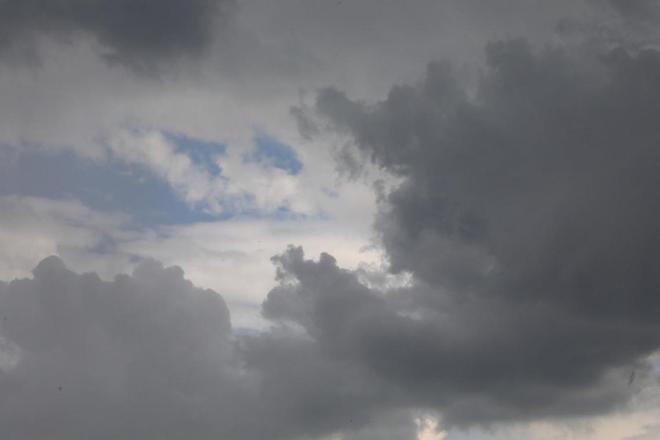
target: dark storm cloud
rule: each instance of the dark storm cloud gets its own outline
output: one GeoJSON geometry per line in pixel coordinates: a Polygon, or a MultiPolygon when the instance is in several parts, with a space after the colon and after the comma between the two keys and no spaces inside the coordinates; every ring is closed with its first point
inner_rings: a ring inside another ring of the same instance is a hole
{"type": "Polygon", "coordinates": [[[296,282],[284,282],[270,293],[264,305],[264,313],[271,319],[298,323],[318,345],[318,359],[352,365],[356,371],[363,370],[359,389],[375,392],[381,407],[416,407],[436,409],[442,414],[446,426],[596,414],[613,409],[635,391],[627,383],[632,370],[637,358],[657,346],[660,333],[656,327],[587,317],[543,304],[521,304],[486,298],[470,300],[450,298],[434,288],[420,286],[386,294],[369,289],[358,282],[357,274],[338,268],[331,256],[323,255],[318,263],[304,259],[300,248],[290,250],[278,259],[283,277],[296,282]]]}
{"type": "MultiPolygon", "coordinates": [[[[395,86],[384,101],[372,104],[351,100],[339,91],[327,88],[318,98],[317,109],[337,129],[350,135],[364,156],[404,181],[386,197],[376,223],[394,271],[410,271],[419,285],[403,295],[410,312],[361,287],[346,285],[347,295],[337,282],[301,280],[300,287],[315,299],[305,309],[292,298],[309,296],[272,292],[265,312],[301,322],[333,353],[352,357],[407,388],[417,401],[438,405],[449,423],[470,423],[484,420],[582,414],[603,411],[627,395],[611,372],[634,363],[660,346],[660,265],[660,206],[656,192],[660,184],[660,130],[654,116],[660,112],[660,54],[649,49],[633,55],[621,50],[593,57],[566,49],[551,48],[536,52],[523,40],[492,44],[487,49],[487,65],[476,92],[470,92],[446,64],[432,64],[420,84],[395,86]]],[[[299,280],[305,274],[289,269],[299,280]]]]}
{"type": "Polygon", "coordinates": [[[660,234],[655,226],[660,218],[660,205],[657,198],[660,132],[653,116],[660,110],[660,55],[650,50],[633,55],[616,50],[585,66],[560,49],[534,54],[522,40],[491,45],[487,52],[489,66],[475,98],[468,97],[446,66],[431,65],[423,84],[393,88],[387,99],[373,108],[351,101],[337,91],[327,90],[319,97],[319,108],[340,127],[350,130],[360,148],[382,167],[406,179],[391,195],[378,224],[395,270],[411,270],[420,278],[432,283],[469,273],[473,288],[486,288],[500,295],[549,300],[591,314],[613,314],[633,319],[654,318],[660,307],[660,297],[654,293],[660,281],[656,266],[660,252],[660,234]],[[455,259],[464,259],[463,270],[442,271],[443,265],[460,263],[455,259]],[[434,243],[454,247],[447,257],[434,243]],[[451,259],[440,265],[436,259],[451,259]]]}
{"type": "Polygon", "coordinates": [[[195,55],[201,53],[210,42],[216,20],[227,14],[234,0],[23,0],[1,0],[0,5],[0,48],[22,43],[27,39],[40,35],[72,39],[78,34],[89,34],[109,51],[104,55],[111,61],[122,63],[140,70],[152,69],[159,62],[181,55],[195,55]]]}
{"type": "Polygon", "coordinates": [[[614,8],[614,10],[626,17],[637,19],[647,19],[651,17],[658,18],[660,15],[660,6],[657,1],[653,0],[609,0],[610,5],[614,8]]]}

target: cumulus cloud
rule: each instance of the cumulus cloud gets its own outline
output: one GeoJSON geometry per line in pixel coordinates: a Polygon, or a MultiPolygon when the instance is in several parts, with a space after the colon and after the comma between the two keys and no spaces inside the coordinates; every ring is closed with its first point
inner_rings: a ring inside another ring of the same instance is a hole
{"type": "Polygon", "coordinates": [[[214,292],[196,288],[183,278],[181,270],[175,267],[166,269],[152,261],[141,264],[131,276],[118,276],[113,282],[103,282],[93,273],[79,275],[69,271],[57,257],[49,257],[35,267],[33,279],[19,279],[3,285],[0,291],[1,335],[15,347],[17,359],[14,366],[1,372],[1,418],[5,435],[15,439],[42,438],[67,439],[93,436],[100,438],[183,438],[184,434],[198,438],[216,438],[222,432],[228,437],[242,416],[233,402],[240,391],[232,350],[229,312],[222,298],[214,292]]]}
{"type": "MultiPolygon", "coordinates": [[[[445,437],[417,408],[441,409],[447,422],[483,420],[492,417],[519,417],[522,400],[530,407],[524,415],[575,415],[586,404],[591,410],[608,407],[615,398],[630,392],[627,371],[612,371],[591,381],[542,351],[547,339],[575,337],[574,326],[549,337],[542,332],[552,324],[543,321],[540,334],[516,336],[504,329],[489,336],[490,347],[481,346],[493,315],[476,324],[474,312],[438,320],[436,309],[414,314],[406,290],[376,291],[361,284],[355,272],[339,268],[332,257],[323,253],[318,262],[305,259],[301,248],[291,248],[276,258],[278,286],[271,291],[262,309],[275,326],[266,332],[234,333],[228,308],[219,293],[194,286],[178,267],[164,267],[154,260],[144,260],[131,275],[118,275],[111,281],[103,281],[94,273],[78,274],[69,270],[58,257],[48,257],[38,264],[31,277],[0,284],[0,418],[5,434],[14,439],[74,439],[94,438],[161,439],[206,438],[247,439],[258,438],[291,439],[396,440],[445,437]],[[545,361],[567,373],[567,377],[542,378],[545,361]],[[502,371],[510,368],[508,356],[516,357],[515,377],[502,371]],[[535,352],[521,351],[532,338],[540,347],[535,352]],[[473,327],[459,322],[471,318],[473,327]]],[[[615,330],[603,326],[593,330],[593,340],[608,339],[615,330]]],[[[531,309],[531,316],[517,318],[529,323],[544,316],[531,309]]],[[[570,361],[581,363],[580,354],[569,350],[570,361]]],[[[582,346],[580,342],[567,344],[567,350],[582,346]]]]}
{"type": "Polygon", "coordinates": [[[379,389],[381,405],[401,405],[413,403],[416,407],[433,408],[442,413],[444,426],[463,426],[501,421],[517,421],[549,417],[572,417],[597,413],[612,409],[635,390],[627,384],[636,357],[657,346],[657,329],[634,325],[624,329],[619,322],[600,321],[556,309],[546,304],[511,304],[491,299],[471,300],[449,299],[435,288],[418,286],[385,292],[372,290],[360,283],[356,273],[339,268],[333,258],[325,253],[318,262],[304,259],[301,248],[293,248],[278,258],[280,285],[271,291],[264,305],[265,316],[271,319],[294,323],[316,342],[322,356],[332,362],[343,361],[366,370],[363,387],[379,389]],[[623,340],[632,345],[611,350],[612,340],[623,340]]]}
{"type": "Polygon", "coordinates": [[[160,1],[146,0],[136,1],[92,0],[59,0],[53,1],[31,0],[3,0],[0,5],[0,45],[5,47],[22,43],[27,39],[42,36],[69,39],[89,35],[104,47],[104,56],[110,61],[122,63],[140,71],[148,71],[164,60],[183,55],[197,55],[205,49],[211,40],[216,20],[225,16],[233,6],[233,0],[198,0],[186,1],[176,0],[160,1]]]}
{"type": "Polygon", "coordinates": [[[186,439],[318,438],[343,431],[343,438],[356,440],[416,438],[416,427],[408,409],[399,410],[382,402],[384,387],[377,386],[360,365],[324,357],[315,341],[276,330],[250,337],[233,334],[229,311],[222,297],[214,291],[195,287],[178,267],[164,267],[153,259],[142,262],[131,275],[119,275],[111,281],[103,281],[94,273],[77,274],[69,270],[58,257],[48,257],[38,264],[31,277],[0,284],[0,419],[5,435],[13,439],[82,439],[87,438],[186,439]]]}
{"type": "MultiPolygon", "coordinates": [[[[445,64],[430,64],[425,78],[417,84],[395,86],[384,100],[373,104],[354,100],[334,88],[320,92],[316,109],[334,128],[350,136],[363,156],[404,181],[399,187],[385,195],[376,224],[394,271],[411,271],[418,287],[403,295],[417,318],[408,318],[382,298],[350,282],[345,288],[351,295],[337,293],[337,283],[314,278],[295,287],[311,294],[310,304],[292,299],[308,295],[271,293],[266,309],[313,329],[332,350],[365,363],[443,408],[446,422],[455,423],[601,412],[629,395],[616,370],[628,369],[660,346],[660,330],[654,320],[660,308],[657,263],[660,253],[660,240],[656,229],[660,216],[656,200],[659,131],[652,116],[660,110],[660,89],[655,79],[660,71],[660,54],[650,49],[633,55],[621,49],[590,56],[558,46],[536,51],[522,39],[488,45],[487,66],[474,92],[445,64]],[[313,311],[316,306],[337,300],[332,316],[313,311]],[[357,326],[348,341],[340,338],[352,324],[357,326]]],[[[332,263],[322,261],[317,271],[337,272],[332,263]]],[[[287,264],[300,279],[305,263],[287,264]]]]}

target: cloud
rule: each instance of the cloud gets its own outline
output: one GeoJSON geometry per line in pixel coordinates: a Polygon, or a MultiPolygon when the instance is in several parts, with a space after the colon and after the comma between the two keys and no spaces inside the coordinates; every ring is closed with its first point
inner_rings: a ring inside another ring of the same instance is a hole
{"type": "MultiPolygon", "coordinates": [[[[272,263],[268,259],[291,243],[300,243],[311,253],[332,252],[347,267],[355,269],[367,261],[376,267],[380,259],[380,251],[370,245],[369,235],[371,216],[355,216],[354,205],[365,209],[372,204],[370,190],[354,191],[342,200],[348,212],[336,214],[338,218],[307,218],[237,217],[229,219],[203,220],[196,218],[173,224],[153,224],[141,213],[159,206],[156,199],[141,203],[142,198],[156,198],[160,195],[137,185],[123,186],[115,183],[120,179],[129,180],[128,176],[117,176],[81,201],[68,196],[47,194],[39,196],[0,195],[0,243],[0,281],[27,276],[40,260],[50,255],[58,255],[78,271],[95,271],[102,279],[109,280],[119,273],[129,272],[143,259],[156,258],[168,265],[179,265],[186,268],[187,276],[195,283],[221,292],[232,309],[235,324],[240,328],[265,326],[259,312],[264,295],[274,286],[272,263]],[[132,191],[136,204],[143,203],[137,211],[129,205],[123,191],[132,191]],[[119,200],[110,204],[104,203],[103,197],[110,189],[119,200]],[[91,206],[86,202],[95,197],[100,203],[91,206]]],[[[51,161],[52,168],[20,170],[30,176],[38,176],[37,171],[53,175],[45,182],[57,188],[56,179],[67,181],[70,174],[74,175],[78,167],[59,169],[56,162],[51,161]]],[[[98,168],[92,168],[91,173],[103,177],[98,168]]],[[[95,188],[92,182],[84,185],[89,189],[95,188]]]]}
{"type": "Polygon", "coordinates": [[[122,233],[118,232],[129,222],[126,216],[116,213],[98,212],[73,199],[56,199],[11,195],[2,195],[0,199],[0,210],[3,214],[0,218],[0,240],[3,245],[0,254],[0,278],[5,280],[25,276],[41,259],[54,254],[64,256],[70,263],[100,272],[104,275],[117,273],[129,266],[124,256],[120,255],[113,260],[100,258],[104,252],[111,254],[116,241],[122,233]]]}
{"type": "Polygon", "coordinates": [[[417,84],[395,86],[381,102],[367,103],[352,99],[334,88],[321,91],[316,106],[323,119],[353,140],[361,155],[404,181],[384,197],[376,224],[394,271],[411,271],[418,287],[403,295],[409,311],[390,304],[387,299],[363,289],[325,258],[316,266],[291,255],[284,267],[301,283],[287,293],[272,291],[265,311],[301,323],[334,352],[370,366],[421,399],[442,409],[446,423],[469,424],[492,420],[572,416],[606,411],[629,396],[619,375],[660,346],[660,330],[654,319],[660,309],[658,272],[660,207],[656,202],[659,129],[651,116],[660,110],[660,89],[655,79],[660,72],[660,54],[650,49],[632,55],[621,49],[602,54],[586,54],[562,46],[536,51],[523,39],[490,44],[486,50],[487,66],[475,92],[469,89],[446,63],[430,64],[425,78],[417,84]],[[316,310],[326,305],[331,313],[316,310]]]}
{"type": "Polygon", "coordinates": [[[232,352],[231,327],[228,309],[221,297],[212,291],[195,288],[177,267],[165,268],[151,260],[141,264],[131,276],[118,276],[113,282],[103,282],[93,273],[79,275],[69,271],[57,257],[49,257],[35,268],[33,278],[16,280],[0,287],[1,335],[17,347],[18,359],[14,367],[2,372],[0,387],[2,391],[0,416],[5,434],[12,438],[84,438],[91,435],[101,438],[182,438],[183,433],[198,438],[229,438],[236,427],[235,421],[244,417],[233,403],[241,392],[232,352]]]}
{"type": "MultiPolygon", "coordinates": [[[[212,31],[231,2],[0,2],[9,18],[1,33],[5,50],[38,39],[48,53],[38,72],[2,67],[4,144],[22,148],[71,149],[102,164],[107,155],[165,181],[188,207],[218,214],[290,211],[333,218],[334,223],[228,222],[224,224],[148,225],[142,231],[126,230],[120,218],[88,209],[80,203],[11,196],[0,198],[3,273],[11,274],[47,253],[62,254],[73,266],[113,274],[148,255],[185,264],[194,282],[218,288],[228,299],[250,297],[250,305],[270,286],[262,258],[290,241],[328,252],[312,262],[296,247],[275,258],[279,276],[262,309],[272,327],[262,331],[233,329],[220,296],[190,285],[179,270],[146,260],[130,275],[103,282],[94,274],[77,275],[55,258],[40,263],[32,278],[0,284],[0,310],[12,312],[0,327],[0,419],[15,438],[89,438],[100,431],[109,438],[324,438],[328,439],[415,438],[417,410],[439,416],[451,439],[461,427],[603,414],[622,406],[653,378],[645,358],[660,346],[657,258],[660,252],[657,166],[658,54],[652,50],[600,52],[556,46],[536,50],[524,40],[490,44],[477,86],[455,65],[473,61],[474,48],[505,33],[526,35],[530,41],[548,41],[558,17],[574,14],[573,2],[437,2],[422,0],[403,6],[396,2],[243,2],[236,41],[212,41],[212,31]],[[375,225],[393,271],[408,282],[390,283],[387,275],[355,270],[373,198],[355,181],[338,191],[321,136],[328,124],[356,145],[358,160],[350,163],[353,176],[361,158],[388,175],[388,185],[379,186],[380,208],[375,225]],[[106,65],[97,54],[145,73],[201,53],[216,43],[201,72],[151,82],[106,65]],[[303,88],[340,83],[342,89],[325,89],[316,103],[322,122],[308,118],[303,88]],[[452,56],[459,64],[433,63],[419,83],[409,80],[423,60],[452,56]],[[286,111],[299,90],[301,103],[294,110],[306,141],[299,145],[286,111]],[[277,145],[260,146],[253,127],[261,127],[277,145]],[[373,100],[394,81],[402,82],[380,101],[373,100]],[[52,37],[86,42],[60,47],[52,37]],[[137,3],[149,13],[133,14],[137,3]]],[[[640,11],[623,12],[631,23],[640,11]]]]}
{"type": "Polygon", "coordinates": [[[272,320],[295,323],[318,344],[319,353],[331,362],[345,362],[359,370],[366,369],[363,387],[380,393],[379,401],[385,406],[410,405],[438,410],[443,416],[443,427],[462,426],[503,421],[520,421],[550,417],[576,417],[609,411],[636,389],[628,387],[627,380],[637,356],[655,347],[658,332],[651,328],[621,328],[620,323],[595,320],[540,304],[512,304],[490,299],[469,301],[449,298],[436,288],[417,286],[385,292],[370,289],[361,283],[356,273],[339,268],[331,256],[323,254],[318,262],[304,260],[301,248],[293,248],[275,260],[281,266],[277,274],[281,284],[270,291],[263,308],[265,316],[272,320]],[[621,339],[635,346],[611,350],[612,341],[621,339]]]}
{"type": "Polygon", "coordinates": [[[613,9],[625,17],[629,18],[638,19],[658,18],[658,14],[660,14],[660,10],[655,2],[651,0],[610,0],[608,2],[613,9]]]}
{"type": "Polygon", "coordinates": [[[254,336],[234,336],[228,308],[218,293],[195,287],[178,267],[165,267],[150,259],[139,264],[131,275],[119,275],[111,281],[103,281],[94,273],[77,274],[67,269],[58,257],[47,257],[34,268],[33,277],[0,284],[0,392],[0,419],[5,435],[13,439],[81,439],[90,437],[140,439],[194,439],[313,438],[344,432],[340,438],[358,440],[377,438],[415,439],[416,428],[408,411],[387,410],[381,403],[381,387],[371,386],[360,366],[320,356],[315,342],[273,332],[254,336]]]}
{"type": "Polygon", "coordinates": [[[237,215],[249,213],[266,215],[285,210],[294,214],[314,214],[317,208],[309,203],[302,191],[298,190],[299,182],[293,171],[299,172],[303,166],[292,153],[273,143],[266,153],[263,148],[257,148],[255,155],[248,160],[236,150],[220,150],[211,154],[203,161],[195,160],[196,151],[186,151],[177,144],[177,139],[154,130],[125,130],[103,141],[111,157],[127,164],[143,166],[167,183],[179,197],[192,207],[211,214],[237,215]]]}
{"type": "MultiPolygon", "coordinates": [[[[33,270],[33,277],[0,284],[0,420],[6,433],[15,439],[84,439],[93,434],[103,438],[211,438],[246,439],[267,437],[277,439],[415,439],[418,433],[433,434],[424,423],[415,426],[416,408],[442,410],[446,422],[466,421],[464,410],[481,421],[491,417],[520,417],[520,401],[526,400],[525,415],[573,415],[584,413],[583,408],[605,408],[629,392],[628,369],[613,370],[595,380],[587,380],[570,366],[543,353],[548,339],[562,338],[570,362],[579,362],[586,356],[573,349],[584,348],[581,342],[565,342],[577,335],[573,326],[551,335],[513,335],[491,324],[513,322],[503,311],[491,309],[477,317],[453,305],[455,315],[437,319],[438,310],[419,310],[410,300],[413,286],[384,292],[362,285],[356,272],[339,268],[332,257],[324,253],[318,262],[305,260],[301,248],[292,248],[275,258],[279,285],[271,291],[262,309],[275,326],[264,332],[234,333],[229,312],[221,296],[211,290],[198,288],[184,278],[183,271],[148,259],[137,266],[132,275],[119,275],[111,281],[102,281],[95,273],[75,274],[57,257],[46,258],[33,270]],[[568,376],[541,381],[543,363],[549,362],[568,376]],[[537,351],[522,350],[532,339],[539,347],[537,351]],[[508,356],[516,357],[515,376],[511,374],[508,356]],[[486,329],[491,347],[482,346],[486,329]]],[[[599,343],[621,333],[603,324],[591,331],[593,351],[601,351],[599,343]]],[[[527,323],[545,319],[543,314],[532,308],[516,319],[527,323]]],[[[537,324],[542,331],[556,324],[545,321],[537,324]]]]}
{"type": "Polygon", "coordinates": [[[266,219],[234,219],[224,221],[200,223],[188,225],[162,226],[131,234],[120,241],[114,255],[110,253],[109,258],[121,258],[132,256],[141,258],[154,257],[168,264],[175,264],[185,267],[188,277],[196,283],[222,292],[231,309],[237,327],[264,327],[265,323],[259,312],[264,296],[275,284],[270,256],[280,252],[290,243],[301,243],[310,252],[330,251],[340,259],[347,268],[358,269],[364,261],[376,265],[380,260],[378,249],[368,248],[369,242],[365,237],[368,232],[368,224],[363,225],[356,231],[357,225],[346,226],[340,221],[309,219],[272,220],[266,219]]]}
{"type": "Polygon", "coordinates": [[[174,0],[163,1],[145,0],[138,1],[124,0],[58,0],[54,1],[32,0],[3,0],[0,4],[0,45],[5,47],[21,43],[25,40],[38,36],[73,39],[81,35],[90,35],[104,48],[104,56],[107,60],[127,65],[139,71],[148,72],[164,61],[183,55],[198,55],[209,45],[218,19],[225,19],[233,5],[233,0],[194,0],[190,1],[174,0]]]}
{"type": "Polygon", "coordinates": [[[223,209],[216,199],[222,190],[222,180],[216,181],[215,176],[204,167],[195,163],[188,154],[177,150],[176,145],[160,132],[154,131],[126,131],[107,140],[106,144],[113,157],[127,163],[141,165],[152,171],[171,186],[183,200],[192,205],[200,205],[205,206],[212,211],[218,211],[223,209]]]}

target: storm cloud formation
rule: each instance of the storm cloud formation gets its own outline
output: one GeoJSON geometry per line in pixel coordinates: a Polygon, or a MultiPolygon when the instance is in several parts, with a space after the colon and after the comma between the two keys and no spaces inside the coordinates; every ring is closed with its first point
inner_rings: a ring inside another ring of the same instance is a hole
{"type": "MultiPolygon", "coordinates": [[[[490,44],[487,50],[487,66],[474,93],[470,93],[445,64],[430,64],[425,79],[416,85],[394,87],[384,101],[371,105],[352,100],[334,88],[323,91],[318,98],[317,108],[337,129],[349,134],[361,152],[379,166],[403,179],[403,183],[386,197],[376,223],[394,272],[410,271],[420,286],[401,296],[416,318],[395,318],[391,309],[381,306],[380,326],[366,326],[362,333],[367,342],[357,351],[362,360],[421,393],[437,386],[434,396],[458,395],[444,412],[448,422],[600,411],[626,394],[611,376],[617,369],[630,366],[659,347],[660,262],[660,206],[657,199],[660,132],[654,117],[660,110],[660,55],[652,49],[633,54],[620,50],[581,59],[586,54],[556,47],[535,52],[524,40],[490,44]]],[[[348,316],[362,309],[354,306],[345,310],[348,316]]]]}
{"type": "Polygon", "coordinates": [[[108,60],[121,63],[142,71],[152,70],[160,62],[181,55],[199,55],[210,43],[215,22],[228,13],[233,5],[233,0],[169,0],[165,1],[147,0],[2,0],[0,4],[0,49],[19,44],[38,36],[56,37],[62,39],[72,39],[81,34],[91,36],[108,51],[104,55],[108,60]]]}

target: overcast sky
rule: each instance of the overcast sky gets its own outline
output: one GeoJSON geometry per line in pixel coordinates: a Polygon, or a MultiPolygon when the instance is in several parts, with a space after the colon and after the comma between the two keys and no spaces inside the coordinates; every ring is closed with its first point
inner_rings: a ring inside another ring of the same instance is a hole
{"type": "Polygon", "coordinates": [[[0,426],[9,440],[205,440],[543,440],[558,439],[651,440],[660,438],[660,84],[660,0],[0,0],[0,426]]]}

